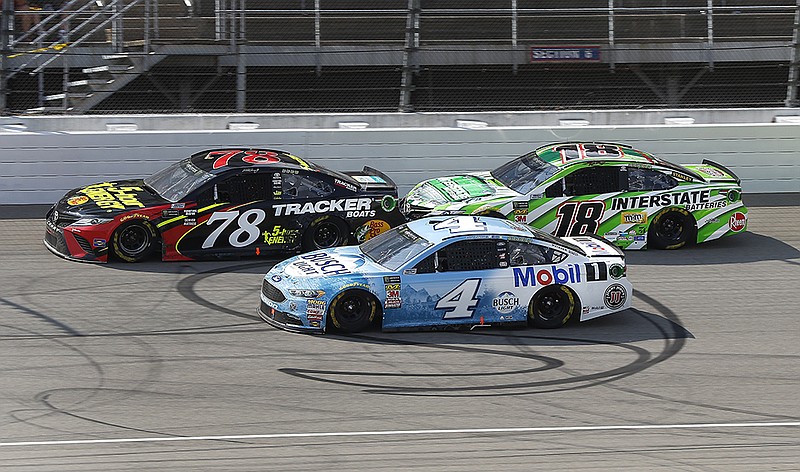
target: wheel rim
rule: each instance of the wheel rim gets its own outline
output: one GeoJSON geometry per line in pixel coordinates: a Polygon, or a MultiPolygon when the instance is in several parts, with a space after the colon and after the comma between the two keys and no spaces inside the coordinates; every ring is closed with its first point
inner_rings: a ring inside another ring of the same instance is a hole
{"type": "Polygon", "coordinates": [[[684,227],[683,220],[684,219],[672,216],[666,216],[659,226],[658,235],[667,240],[673,242],[679,242],[682,240],[685,228],[684,227]]]}
{"type": "Polygon", "coordinates": [[[369,303],[360,296],[348,296],[340,301],[339,309],[336,311],[341,321],[355,321],[360,320],[369,315],[368,314],[369,303]]]}
{"type": "Polygon", "coordinates": [[[149,244],[149,236],[146,228],[138,225],[134,225],[124,229],[119,238],[119,246],[127,255],[134,256],[139,254],[145,251],[149,244]]]}
{"type": "Polygon", "coordinates": [[[536,314],[542,319],[546,321],[554,320],[563,318],[568,307],[565,295],[560,291],[551,291],[542,295],[536,302],[536,314]]]}
{"type": "Polygon", "coordinates": [[[314,231],[313,241],[317,248],[328,248],[338,245],[339,239],[339,228],[335,223],[329,222],[321,222],[314,231]]]}

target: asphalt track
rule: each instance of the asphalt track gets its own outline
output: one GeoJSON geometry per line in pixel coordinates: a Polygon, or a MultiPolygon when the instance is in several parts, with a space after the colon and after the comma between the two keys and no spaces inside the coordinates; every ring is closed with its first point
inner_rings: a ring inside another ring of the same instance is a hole
{"type": "Polygon", "coordinates": [[[309,336],[278,331],[254,317],[261,277],[274,261],[249,261],[91,265],[60,260],[42,246],[43,222],[36,219],[0,219],[0,467],[3,471],[218,470],[571,470],[755,471],[800,469],[800,210],[799,206],[752,206],[748,233],[686,250],[628,252],[629,276],[636,290],[633,310],[556,330],[502,330],[309,336]]]}

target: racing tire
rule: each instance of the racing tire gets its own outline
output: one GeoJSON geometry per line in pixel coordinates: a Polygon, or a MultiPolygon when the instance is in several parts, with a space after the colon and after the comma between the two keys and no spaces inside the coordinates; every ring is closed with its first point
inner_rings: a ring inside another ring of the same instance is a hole
{"type": "Polygon", "coordinates": [[[156,231],[151,224],[143,221],[134,221],[121,225],[113,234],[111,240],[111,245],[114,256],[123,261],[130,262],[139,262],[150,256],[153,252],[158,240],[158,236],[156,231]]]}
{"type": "Polygon", "coordinates": [[[313,222],[306,231],[303,238],[303,251],[310,251],[335,247],[345,245],[349,240],[349,234],[346,226],[342,221],[337,218],[331,217],[323,217],[313,222]]]}
{"type": "Polygon", "coordinates": [[[529,304],[528,311],[528,316],[529,324],[537,328],[553,329],[563,326],[570,319],[576,308],[576,298],[572,291],[567,287],[562,285],[550,285],[538,291],[532,298],[529,304]]]}
{"type": "Polygon", "coordinates": [[[670,208],[656,215],[653,219],[648,231],[648,246],[658,249],[676,249],[686,245],[694,234],[696,230],[694,220],[690,213],[686,210],[681,208],[670,208]]]}
{"type": "Polygon", "coordinates": [[[331,302],[329,312],[329,320],[336,330],[349,333],[359,332],[368,328],[373,322],[378,311],[378,303],[374,296],[366,292],[359,290],[348,290],[337,295],[331,302]]]}

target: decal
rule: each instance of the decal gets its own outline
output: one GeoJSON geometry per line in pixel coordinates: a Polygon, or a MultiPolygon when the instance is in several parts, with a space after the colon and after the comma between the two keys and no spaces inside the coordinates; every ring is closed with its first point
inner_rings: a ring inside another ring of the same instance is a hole
{"type": "Polygon", "coordinates": [[[692,205],[705,203],[709,201],[710,193],[710,189],[685,192],[668,193],[657,195],[645,195],[630,197],[621,197],[612,199],[612,204],[611,211],[651,207],[675,205],[692,205]]]}
{"type": "Polygon", "coordinates": [[[612,284],[607,288],[605,292],[604,297],[605,306],[611,309],[617,309],[621,307],[625,304],[627,296],[627,292],[623,286],[619,284],[612,284]]]}
{"type": "Polygon", "coordinates": [[[590,200],[581,202],[568,202],[561,205],[557,211],[558,221],[554,235],[559,237],[570,236],[574,236],[587,233],[597,233],[599,222],[604,212],[605,206],[602,201],[594,201],[590,200]]]}
{"type": "Polygon", "coordinates": [[[529,207],[529,203],[524,201],[514,201],[512,204],[513,209],[516,210],[525,210],[527,211],[529,207]]]}
{"type": "Polygon", "coordinates": [[[586,275],[586,282],[603,281],[607,280],[608,271],[606,262],[593,262],[591,263],[585,263],[586,275]]]}
{"type": "Polygon", "coordinates": [[[251,209],[239,214],[239,210],[231,211],[213,212],[205,224],[210,225],[217,221],[223,221],[206,239],[202,245],[203,249],[214,247],[215,243],[222,232],[235,220],[238,222],[238,229],[234,230],[229,237],[229,245],[235,247],[243,247],[253,243],[261,236],[261,231],[257,225],[264,221],[266,214],[263,209],[251,209]]]}
{"type": "Polygon", "coordinates": [[[591,144],[570,144],[555,147],[553,150],[559,153],[561,157],[562,163],[566,163],[572,160],[581,160],[589,158],[610,157],[622,157],[623,154],[619,147],[613,145],[591,144]]]}
{"type": "Polygon", "coordinates": [[[143,208],[145,205],[140,202],[136,194],[131,192],[143,192],[142,187],[128,186],[117,187],[112,183],[105,182],[88,186],[79,191],[94,201],[97,206],[104,209],[124,209],[128,207],[134,207],[143,208]]]}
{"type": "Polygon", "coordinates": [[[390,284],[401,283],[401,279],[400,276],[393,276],[385,276],[384,275],[383,280],[385,284],[390,284]]]}
{"type": "Polygon", "coordinates": [[[171,209],[181,209],[185,208],[185,203],[172,203],[170,206],[171,209]]]}
{"type": "Polygon", "coordinates": [[[515,296],[516,295],[509,291],[504,291],[492,300],[492,305],[497,311],[501,313],[505,313],[513,310],[519,306],[519,298],[515,296]]]}
{"type": "Polygon", "coordinates": [[[513,204],[513,209],[514,221],[519,222],[525,223],[527,220],[527,216],[529,213],[529,206],[528,202],[515,201],[513,204]]]}
{"type": "Polygon", "coordinates": [[[187,209],[183,211],[183,214],[186,216],[196,216],[198,211],[196,210],[198,209],[187,209]]]}
{"type": "Polygon", "coordinates": [[[479,221],[478,217],[473,216],[471,217],[457,217],[449,218],[443,221],[439,221],[433,224],[433,230],[439,231],[446,229],[452,234],[456,234],[473,231],[485,231],[487,230],[485,222],[479,221]]]}
{"type": "Polygon", "coordinates": [[[743,213],[739,212],[735,212],[730,218],[728,224],[732,232],[739,232],[745,229],[746,223],[746,217],[743,213]]]}
{"type": "Polygon", "coordinates": [[[324,318],[326,306],[326,301],[322,300],[312,299],[307,300],[306,316],[308,320],[321,320],[324,318]]]}
{"type": "Polygon", "coordinates": [[[75,206],[83,204],[89,201],[89,197],[85,195],[79,195],[81,196],[76,196],[72,197],[67,200],[67,204],[71,206],[75,206]]]}
{"type": "Polygon", "coordinates": [[[98,248],[103,248],[107,246],[107,240],[100,238],[95,238],[92,243],[93,247],[98,248]]]}
{"type": "Polygon", "coordinates": [[[175,209],[166,209],[162,211],[162,217],[167,218],[171,218],[180,216],[181,212],[179,210],[175,209]]]}
{"type": "Polygon", "coordinates": [[[677,179],[684,181],[690,182],[694,180],[694,178],[685,174],[677,172],[671,172],[671,176],[677,179]]]}
{"type": "Polygon", "coordinates": [[[404,269],[403,272],[404,275],[413,275],[417,273],[417,269],[415,268],[411,268],[413,269],[404,269]]]}
{"type": "Polygon", "coordinates": [[[289,229],[285,228],[280,225],[275,225],[271,231],[263,231],[263,242],[268,245],[292,245],[296,243],[300,235],[300,229],[289,229]]]}
{"type": "Polygon", "coordinates": [[[120,219],[120,222],[123,222],[128,221],[132,219],[148,219],[150,218],[146,215],[138,213],[131,213],[133,214],[128,214],[124,216],[120,219]]]}
{"type": "Polygon", "coordinates": [[[703,173],[711,176],[717,178],[724,178],[725,174],[719,170],[715,168],[711,167],[701,167],[697,169],[703,173]]]}
{"type": "Polygon", "coordinates": [[[646,240],[646,236],[642,235],[636,235],[638,236],[634,236],[634,241],[644,241],[646,240]]]}
{"type": "Polygon", "coordinates": [[[400,283],[394,283],[392,284],[385,284],[386,297],[384,304],[384,308],[400,308],[402,305],[402,301],[400,293],[400,283]]]}
{"type": "Polygon", "coordinates": [[[358,175],[353,177],[357,182],[364,183],[386,183],[385,179],[378,176],[368,175],[358,175]]]}
{"type": "Polygon", "coordinates": [[[443,319],[467,318],[472,317],[475,309],[479,301],[477,294],[481,283],[481,279],[467,279],[439,299],[434,308],[444,310],[443,319]]]}
{"type": "Polygon", "coordinates": [[[621,224],[647,224],[647,212],[621,212],[621,224]]]}
{"type": "Polygon", "coordinates": [[[197,224],[197,219],[195,218],[185,218],[183,221],[183,226],[196,226],[197,224]]]}
{"type": "Polygon", "coordinates": [[[695,204],[690,204],[684,205],[684,209],[688,211],[693,211],[698,210],[709,209],[724,208],[729,203],[725,200],[718,200],[713,202],[707,202],[695,204]]]}
{"type": "Polygon", "coordinates": [[[334,180],[334,185],[337,186],[341,187],[353,192],[357,192],[359,188],[355,185],[349,182],[336,178],[334,180]]]}
{"type": "Polygon", "coordinates": [[[537,269],[533,267],[520,268],[516,267],[513,268],[514,282],[515,287],[524,287],[540,285],[544,286],[553,283],[561,284],[572,283],[581,283],[581,272],[579,264],[567,264],[565,269],[554,265],[547,269],[537,269]]]}
{"type": "Polygon", "coordinates": [[[362,242],[366,241],[390,229],[390,225],[386,221],[380,220],[369,220],[357,229],[354,233],[357,241],[362,242]]]}
{"type": "MultiPolygon", "coordinates": [[[[609,268],[609,273],[613,279],[619,279],[625,276],[626,269],[624,265],[618,264],[612,264],[609,268]]],[[[588,280],[588,274],[587,277],[588,280]]]]}
{"type": "Polygon", "coordinates": [[[291,263],[306,275],[313,275],[321,273],[325,275],[342,275],[352,273],[345,266],[328,254],[324,253],[313,253],[299,256],[302,260],[291,263]]]}
{"type": "Polygon", "coordinates": [[[585,315],[589,313],[590,312],[590,308],[585,306],[583,307],[582,308],[582,314],[585,315]]]}
{"type": "Polygon", "coordinates": [[[241,151],[243,150],[222,150],[218,151],[212,151],[208,153],[204,159],[208,160],[213,159],[212,169],[218,169],[229,164],[230,159],[244,153],[241,159],[244,162],[252,164],[271,164],[280,162],[277,153],[271,151],[255,150],[241,151]]]}
{"type": "Polygon", "coordinates": [[[282,216],[299,215],[315,213],[340,212],[348,212],[348,217],[374,216],[375,212],[374,210],[369,211],[372,202],[370,198],[353,198],[349,199],[325,200],[315,202],[278,204],[273,206],[276,217],[282,216]],[[358,213],[358,215],[350,215],[353,214],[358,213]]]}
{"type": "Polygon", "coordinates": [[[282,281],[282,277],[280,275],[276,274],[277,275],[273,275],[271,278],[272,281],[278,283],[282,281]]]}

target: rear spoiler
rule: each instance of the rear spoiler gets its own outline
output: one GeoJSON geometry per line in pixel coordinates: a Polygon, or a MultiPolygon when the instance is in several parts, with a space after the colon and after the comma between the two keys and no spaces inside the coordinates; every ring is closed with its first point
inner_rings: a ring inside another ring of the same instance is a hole
{"type": "Polygon", "coordinates": [[[741,180],[736,174],[726,167],[718,163],[708,159],[703,159],[701,164],[713,166],[729,174],[733,178],[734,178],[737,184],[741,186],[741,180]]]}
{"type": "MultiPolygon", "coordinates": [[[[617,255],[622,258],[625,258],[625,254],[621,248],[615,245],[606,239],[596,234],[592,233],[585,233],[577,236],[578,237],[588,237],[598,241],[611,248],[616,251],[617,255]]],[[[586,255],[591,257],[590,253],[586,255]]]]}
{"type": "Polygon", "coordinates": [[[396,187],[396,183],[384,173],[374,168],[367,166],[363,166],[362,172],[366,174],[379,176],[385,180],[387,184],[392,185],[390,186],[396,187]]]}

